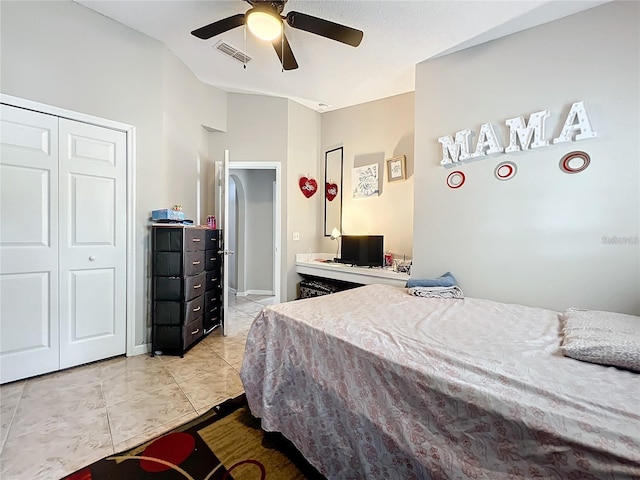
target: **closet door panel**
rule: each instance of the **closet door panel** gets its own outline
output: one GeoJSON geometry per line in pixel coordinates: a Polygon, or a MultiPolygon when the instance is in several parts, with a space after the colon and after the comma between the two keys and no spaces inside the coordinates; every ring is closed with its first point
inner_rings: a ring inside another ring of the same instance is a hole
{"type": "Polygon", "coordinates": [[[61,369],[125,353],[126,341],[126,133],[68,120],[60,119],[60,208],[62,213],[60,219],[60,285],[62,301],[60,311],[61,346],[60,357],[61,369]]]}
{"type": "Polygon", "coordinates": [[[71,329],[69,333],[74,342],[110,335],[116,335],[116,319],[114,308],[116,304],[115,293],[115,272],[113,268],[73,271],[69,272],[71,284],[68,301],[70,308],[69,312],[71,329]],[[85,321],[86,318],[91,318],[90,322],[85,321]]]}
{"type": "Polygon", "coordinates": [[[59,295],[58,258],[58,118],[52,116],[1,104],[0,109],[0,299],[0,383],[58,370],[59,334],[58,299],[59,295]]]}

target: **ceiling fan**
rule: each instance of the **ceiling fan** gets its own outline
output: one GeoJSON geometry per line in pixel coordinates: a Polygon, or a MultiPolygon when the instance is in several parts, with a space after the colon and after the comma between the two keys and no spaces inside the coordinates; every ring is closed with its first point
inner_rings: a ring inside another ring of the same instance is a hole
{"type": "Polygon", "coordinates": [[[208,39],[245,24],[254,35],[272,43],[284,70],[292,70],[298,68],[297,62],[284,32],[284,23],[292,27],[356,47],[361,43],[363,36],[363,32],[353,28],[299,12],[288,12],[285,17],[281,15],[287,0],[245,0],[252,6],[246,13],[234,15],[199,28],[191,32],[192,35],[204,40],[208,39]]]}

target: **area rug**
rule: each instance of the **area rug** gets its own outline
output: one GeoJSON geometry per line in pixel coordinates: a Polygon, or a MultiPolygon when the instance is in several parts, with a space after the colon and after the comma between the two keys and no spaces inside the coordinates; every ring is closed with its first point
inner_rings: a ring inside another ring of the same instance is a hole
{"type": "Polygon", "coordinates": [[[61,480],[113,480],[117,479],[136,480],[272,480],[324,480],[323,476],[309,464],[288,440],[278,434],[261,431],[259,420],[250,414],[244,395],[217,406],[198,418],[161,436],[132,449],[102,459],[61,480]]]}

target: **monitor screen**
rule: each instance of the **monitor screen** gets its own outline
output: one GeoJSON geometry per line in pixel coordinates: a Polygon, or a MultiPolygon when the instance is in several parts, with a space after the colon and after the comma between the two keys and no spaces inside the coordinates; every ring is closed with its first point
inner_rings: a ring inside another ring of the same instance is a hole
{"type": "Polygon", "coordinates": [[[383,240],[383,235],[343,235],[341,238],[341,253],[339,261],[341,263],[356,265],[360,266],[379,267],[383,266],[384,259],[383,240]]]}

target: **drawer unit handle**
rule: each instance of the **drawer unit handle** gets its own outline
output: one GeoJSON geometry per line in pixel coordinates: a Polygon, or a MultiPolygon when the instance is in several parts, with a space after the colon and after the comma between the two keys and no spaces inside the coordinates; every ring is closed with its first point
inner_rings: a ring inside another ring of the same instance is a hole
{"type": "Polygon", "coordinates": [[[193,260],[192,265],[198,265],[202,262],[198,261],[194,261],[193,260]]]}
{"type": "Polygon", "coordinates": [[[192,241],[198,243],[202,240],[198,238],[193,238],[192,241]]]}
{"type": "Polygon", "coordinates": [[[194,312],[199,312],[197,311],[201,310],[201,306],[199,306],[191,310],[194,312]]]}
{"type": "Polygon", "coordinates": [[[216,261],[214,260],[217,258],[213,257],[208,260],[212,261],[216,261]]]}
{"type": "Polygon", "coordinates": [[[194,335],[198,333],[199,332],[199,328],[197,329],[196,330],[191,332],[191,335],[194,335]]]}
{"type": "Polygon", "coordinates": [[[198,289],[202,287],[202,284],[197,284],[196,286],[195,284],[193,288],[195,289],[198,289]]]}

